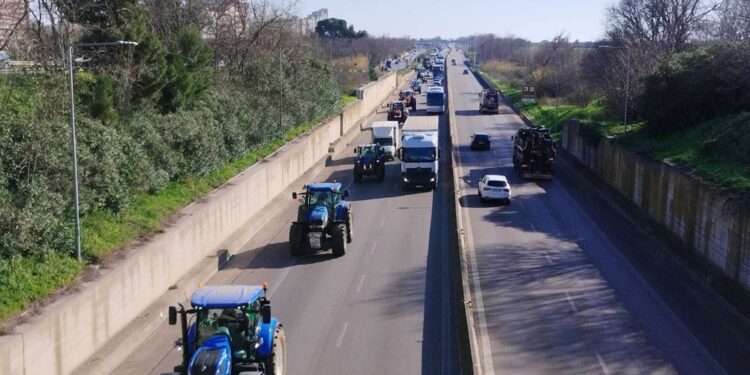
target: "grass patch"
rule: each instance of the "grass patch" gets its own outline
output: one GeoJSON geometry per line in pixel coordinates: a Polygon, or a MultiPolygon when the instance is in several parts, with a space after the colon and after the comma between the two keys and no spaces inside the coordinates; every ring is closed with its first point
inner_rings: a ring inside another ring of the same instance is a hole
{"type": "Polygon", "coordinates": [[[617,138],[620,143],[637,152],[645,152],[657,159],[673,161],[678,164],[692,169],[704,179],[725,189],[731,194],[746,198],[750,192],[750,156],[747,152],[750,147],[750,113],[741,113],[701,124],[680,132],[666,136],[656,137],[651,136],[642,131],[626,133],[617,138]]]}
{"type": "Polygon", "coordinates": [[[542,125],[550,129],[554,138],[558,140],[561,138],[563,124],[571,118],[575,118],[580,120],[585,123],[596,123],[601,124],[604,134],[617,134],[625,130],[616,122],[607,120],[604,114],[603,106],[597,101],[593,101],[584,107],[571,105],[550,106],[537,103],[531,104],[524,104],[521,99],[521,89],[520,85],[511,83],[498,77],[482,72],[483,77],[494,85],[500,91],[535,124],[542,125]]]}
{"type": "Polygon", "coordinates": [[[346,107],[357,100],[356,93],[354,92],[350,92],[352,93],[345,93],[341,95],[339,104],[339,108],[342,109],[346,107]]]}
{"type": "Polygon", "coordinates": [[[76,278],[83,268],[83,264],[68,256],[57,254],[51,254],[45,257],[33,258],[13,257],[9,259],[0,259],[0,285],[4,286],[0,290],[0,322],[16,314],[26,307],[32,301],[46,297],[56,290],[69,284],[76,278]]]}

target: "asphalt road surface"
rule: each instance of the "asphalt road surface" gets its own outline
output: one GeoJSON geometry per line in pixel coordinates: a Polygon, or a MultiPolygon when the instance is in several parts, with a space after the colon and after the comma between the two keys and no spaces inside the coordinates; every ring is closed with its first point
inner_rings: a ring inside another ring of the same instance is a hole
{"type": "Polygon", "coordinates": [[[460,64],[449,67],[449,84],[456,121],[455,150],[458,160],[457,173],[461,180],[461,214],[464,220],[476,329],[484,374],[579,374],[584,373],[601,374],[749,374],[750,370],[746,320],[698,281],[652,237],[620,210],[616,204],[566,162],[558,158],[555,177],[550,181],[521,180],[512,167],[512,136],[524,122],[506,105],[502,105],[498,116],[478,113],[480,85],[472,74],[464,75],[463,56],[455,52],[449,58],[455,58],[460,64]],[[484,174],[505,174],[513,187],[513,200],[511,205],[481,204],[477,195],[477,182],[484,174]],[[470,135],[475,131],[484,131],[492,136],[492,151],[470,151],[470,135]]]}
{"type": "MultiPolygon", "coordinates": [[[[452,313],[453,298],[448,263],[450,195],[446,184],[433,191],[403,192],[398,181],[399,166],[397,161],[388,163],[386,180],[381,183],[366,178],[362,183],[352,184],[353,156],[346,156],[336,159],[314,180],[318,182],[336,180],[349,187],[354,214],[354,240],[348,247],[345,257],[334,258],[327,252],[294,259],[288,253],[288,235],[290,223],[296,218],[297,203],[289,197],[284,210],[237,254],[226,267],[215,275],[207,284],[259,284],[268,280],[273,313],[283,323],[288,343],[288,374],[458,374],[458,351],[452,313]],[[259,250],[257,257],[249,258],[259,250]]],[[[116,374],[158,374],[172,369],[180,360],[180,353],[172,349],[172,343],[179,335],[178,328],[164,324],[117,369],[116,374]]],[[[369,143],[369,133],[364,132],[353,143],[369,143]]],[[[424,106],[424,95],[418,95],[418,107],[424,106]]],[[[375,119],[384,121],[385,115],[382,109],[375,119]]],[[[445,120],[441,117],[441,127],[446,128],[445,120]]],[[[447,147],[446,138],[442,137],[443,146],[447,147]]],[[[415,115],[424,115],[419,109],[415,115]]]]}

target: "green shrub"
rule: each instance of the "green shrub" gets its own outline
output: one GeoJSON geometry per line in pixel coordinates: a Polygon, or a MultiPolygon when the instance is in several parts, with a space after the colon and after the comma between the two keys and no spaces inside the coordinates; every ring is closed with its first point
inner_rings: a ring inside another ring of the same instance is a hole
{"type": "Polygon", "coordinates": [[[643,96],[639,99],[642,104],[644,116],[647,121],[646,130],[652,134],[669,134],[701,123],[705,121],[750,109],[750,41],[729,43],[718,43],[696,48],[692,50],[674,55],[665,61],[654,74],[647,77],[643,96]]]}

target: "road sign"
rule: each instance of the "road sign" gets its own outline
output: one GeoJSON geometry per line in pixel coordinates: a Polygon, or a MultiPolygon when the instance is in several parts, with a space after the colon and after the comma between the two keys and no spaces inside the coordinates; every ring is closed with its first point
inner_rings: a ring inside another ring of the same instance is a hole
{"type": "Polygon", "coordinates": [[[522,101],[525,103],[535,103],[536,101],[536,93],[535,86],[531,86],[525,85],[524,87],[523,85],[522,96],[522,101]]]}

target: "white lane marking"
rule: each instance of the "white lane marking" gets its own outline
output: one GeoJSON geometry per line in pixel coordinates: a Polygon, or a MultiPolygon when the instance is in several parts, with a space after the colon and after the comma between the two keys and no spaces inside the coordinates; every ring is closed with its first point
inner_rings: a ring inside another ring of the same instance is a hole
{"type": "Polygon", "coordinates": [[[347,330],[349,325],[349,322],[345,322],[341,330],[337,339],[336,346],[337,348],[341,348],[342,343],[347,330]]]}
{"type": "Polygon", "coordinates": [[[363,284],[365,280],[365,275],[362,275],[360,278],[360,279],[357,286],[356,291],[358,293],[360,292],[363,286],[363,284]]]}
{"type": "Polygon", "coordinates": [[[536,232],[536,229],[533,223],[534,222],[531,222],[529,223],[532,231],[535,232],[536,232]]]}
{"type": "Polygon", "coordinates": [[[545,257],[548,264],[548,265],[552,266],[553,264],[550,257],[546,251],[545,250],[544,255],[545,257]]]}
{"type": "Polygon", "coordinates": [[[597,353],[595,353],[596,358],[603,373],[603,374],[608,375],[610,375],[610,372],[606,364],[606,363],[602,357],[602,356],[597,353]]]}
{"type": "Polygon", "coordinates": [[[525,211],[525,207],[522,201],[518,201],[518,205],[522,208],[520,209],[524,209],[525,211]]]}
{"type": "Polygon", "coordinates": [[[384,218],[382,218],[379,225],[381,227],[383,227],[385,223],[386,219],[384,218]]]}
{"type": "Polygon", "coordinates": [[[373,255],[375,252],[377,246],[377,242],[373,242],[373,243],[370,250],[370,254],[373,255]]]}
{"type": "Polygon", "coordinates": [[[569,294],[568,292],[564,292],[566,298],[568,303],[574,312],[578,312],[577,308],[573,300],[569,294]]]}
{"type": "Polygon", "coordinates": [[[272,286],[270,291],[269,292],[269,297],[270,299],[273,295],[279,288],[282,283],[293,267],[297,264],[297,260],[295,258],[292,263],[282,271],[282,273],[272,286]]]}

